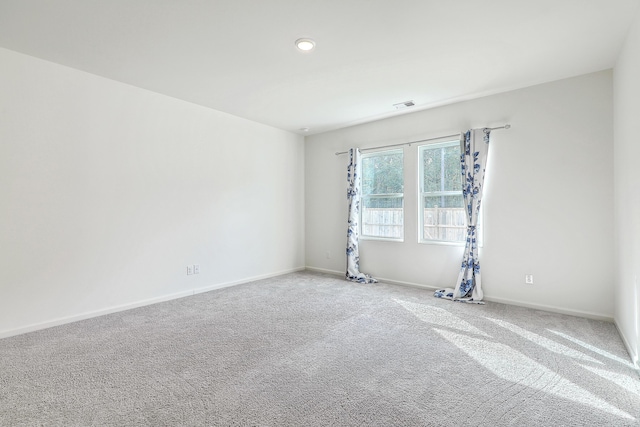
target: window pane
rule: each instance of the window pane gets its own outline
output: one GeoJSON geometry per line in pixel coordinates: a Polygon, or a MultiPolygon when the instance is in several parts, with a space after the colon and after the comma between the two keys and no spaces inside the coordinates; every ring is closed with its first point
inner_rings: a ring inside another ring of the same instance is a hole
{"type": "Polygon", "coordinates": [[[463,242],[466,238],[466,215],[464,208],[462,195],[442,195],[438,196],[424,196],[423,229],[423,240],[434,240],[454,242],[463,242]]]}
{"type": "Polygon", "coordinates": [[[423,174],[423,192],[461,191],[460,148],[457,142],[451,145],[432,148],[422,148],[423,174]]]}
{"type": "Polygon", "coordinates": [[[392,152],[388,154],[374,155],[363,157],[362,164],[362,186],[364,195],[377,194],[390,194],[403,192],[403,152],[392,152]]]}
{"type": "Polygon", "coordinates": [[[424,208],[463,208],[463,197],[460,193],[456,195],[443,195],[425,196],[424,203],[425,201],[424,208]]]}
{"type": "Polygon", "coordinates": [[[404,237],[403,228],[403,197],[387,197],[375,198],[363,197],[362,202],[362,235],[372,237],[381,237],[401,239],[404,237]]]}

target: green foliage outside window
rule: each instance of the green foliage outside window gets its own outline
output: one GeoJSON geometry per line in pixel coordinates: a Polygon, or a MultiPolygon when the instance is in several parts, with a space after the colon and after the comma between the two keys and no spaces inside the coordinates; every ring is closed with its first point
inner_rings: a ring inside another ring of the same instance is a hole
{"type": "Polygon", "coordinates": [[[422,229],[422,241],[427,242],[432,241],[461,242],[465,239],[466,223],[462,190],[462,181],[460,159],[460,145],[458,140],[444,143],[422,146],[419,150],[420,155],[421,181],[421,204],[420,225],[422,229]]]}
{"type": "MultiPolygon", "coordinates": [[[[364,157],[362,161],[362,187],[364,196],[389,195],[394,194],[398,195],[403,193],[404,182],[403,167],[403,155],[402,151],[395,151],[388,154],[376,155],[364,157]]],[[[364,203],[366,208],[402,208],[403,204],[403,197],[366,197],[364,203]]]]}
{"type": "Polygon", "coordinates": [[[428,193],[432,192],[459,191],[461,190],[460,150],[459,145],[455,145],[426,149],[422,151],[423,155],[422,159],[423,165],[423,192],[428,193]]]}

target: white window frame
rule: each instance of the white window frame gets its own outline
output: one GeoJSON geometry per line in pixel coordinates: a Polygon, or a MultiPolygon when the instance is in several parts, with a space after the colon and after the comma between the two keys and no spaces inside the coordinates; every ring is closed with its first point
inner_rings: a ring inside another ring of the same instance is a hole
{"type": "MultiPolygon", "coordinates": [[[[418,243],[422,244],[456,246],[464,246],[467,240],[457,241],[452,241],[429,239],[424,239],[424,201],[426,196],[435,196],[462,195],[462,188],[458,191],[424,192],[424,163],[422,157],[422,151],[425,149],[439,148],[451,146],[456,146],[460,147],[460,140],[458,139],[419,145],[417,158],[418,162],[418,183],[417,187],[418,191],[418,243]]],[[[482,220],[482,204],[478,222],[478,245],[482,246],[483,241],[482,220]]],[[[465,228],[467,225],[467,219],[465,213],[465,228]]]]}
{"type": "MultiPolygon", "coordinates": [[[[404,151],[401,147],[400,149],[394,149],[377,151],[363,154],[361,156],[362,167],[364,167],[364,160],[367,158],[398,153],[402,154],[402,165],[403,187],[403,193],[394,193],[370,195],[361,194],[361,203],[359,217],[360,230],[359,237],[363,240],[375,240],[397,242],[404,242],[405,231],[406,227],[404,203],[404,181],[405,177],[404,158],[404,151]],[[373,199],[376,198],[402,198],[402,215],[403,219],[402,230],[402,237],[398,238],[394,237],[390,237],[366,235],[364,232],[364,226],[363,217],[365,202],[366,199],[373,199]]],[[[362,188],[364,188],[364,183],[362,183],[362,188]]]]}

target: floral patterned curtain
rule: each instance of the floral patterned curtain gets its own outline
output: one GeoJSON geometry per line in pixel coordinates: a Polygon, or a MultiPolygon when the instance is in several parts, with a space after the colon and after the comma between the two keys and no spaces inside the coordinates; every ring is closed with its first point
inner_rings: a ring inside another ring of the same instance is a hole
{"type": "Polygon", "coordinates": [[[435,291],[435,297],[451,299],[457,301],[482,304],[483,294],[481,286],[481,279],[476,230],[480,209],[490,136],[490,129],[475,129],[467,131],[461,139],[461,171],[463,179],[462,190],[467,218],[467,238],[460,272],[454,289],[450,288],[435,291]]]}
{"type": "Polygon", "coordinates": [[[347,244],[346,248],[347,262],[346,279],[352,281],[363,283],[377,283],[377,280],[366,274],[360,272],[359,267],[359,226],[360,212],[361,190],[361,154],[358,148],[353,148],[349,150],[350,160],[347,172],[347,180],[348,184],[347,197],[349,201],[349,212],[348,221],[347,244]]]}

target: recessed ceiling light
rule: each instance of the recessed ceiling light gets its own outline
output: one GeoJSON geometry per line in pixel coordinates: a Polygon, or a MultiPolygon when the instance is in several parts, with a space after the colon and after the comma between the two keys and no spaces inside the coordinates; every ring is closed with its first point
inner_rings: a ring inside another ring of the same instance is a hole
{"type": "Polygon", "coordinates": [[[303,38],[296,40],[295,44],[298,49],[305,52],[313,50],[315,47],[315,41],[311,39],[307,38],[303,38]]]}
{"type": "Polygon", "coordinates": [[[303,132],[309,132],[310,129],[308,127],[305,127],[298,129],[303,132]]]}

